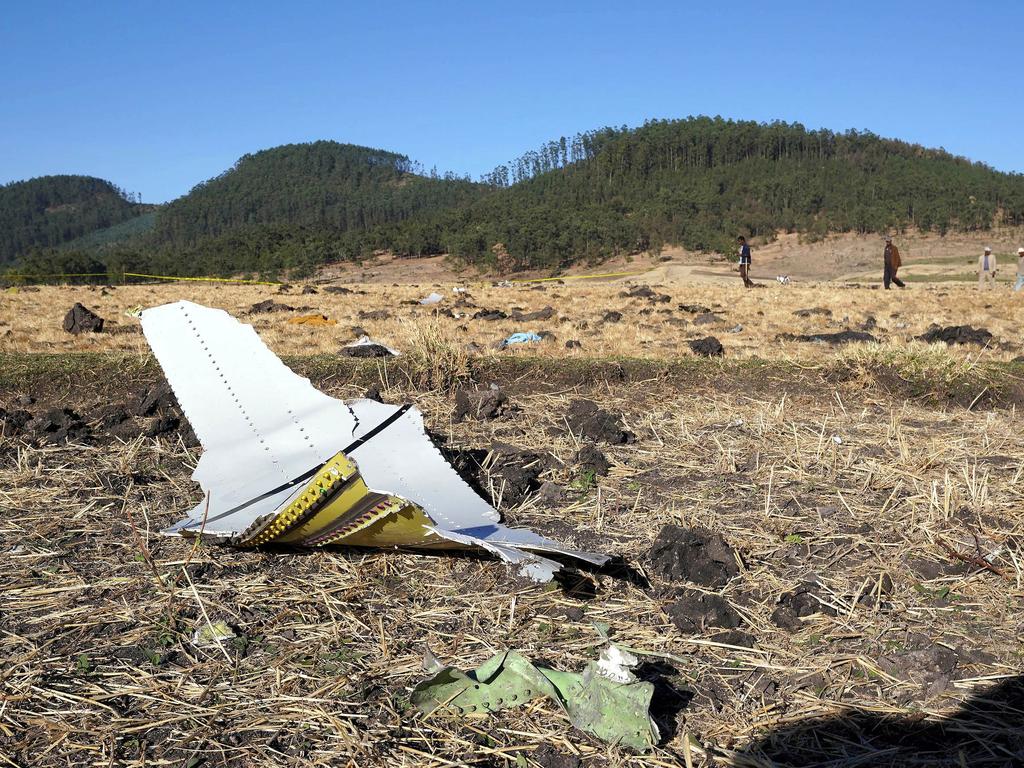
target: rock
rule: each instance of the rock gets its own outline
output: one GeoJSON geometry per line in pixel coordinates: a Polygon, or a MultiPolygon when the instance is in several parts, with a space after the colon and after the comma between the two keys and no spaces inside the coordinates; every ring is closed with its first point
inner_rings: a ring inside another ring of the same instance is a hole
{"type": "Polygon", "coordinates": [[[615,311],[607,311],[602,318],[603,322],[610,323],[617,323],[621,321],[623,316],[621,312],[615,311]]]}
{"type": "Polygon", "coordinates": [[[795,334],[781,334],[777,338],[782,341],[792,341],[822,343],[834,346],[857,342],[877,343],[878,339],[871,334],[864,331],[847,330],[829,333],[795,334]]]}
{"type": "Polygon", "coordinates": [[[509,400],[506,394],[495,385],[486,389],[477,391],[461,389],[456,392],[454,418],[457,422],[469,417],[479,420],[490,420],[505,415],[509,409],[509,400]]]}
{"type": "Polygon", "coordinates": [[[586,442],[580,449],[576,455],[575,460],[581,471],[586,472],[591,472],[597,476],[602,476],[607,475],[610,466],[605,456],[594,443],[586,442]]]}
{"type": "Polygon", "coordinates": [[[704,593],[694,589],[683,589],[678,594],[679,600],[666,607],[665,611],[674,625],[684,634],[701,634],[709,627],[732,629],[741,625],[741,617],[725,598],[718,595],[704,593]]]}
{"type": "Polygon", "coordinates": [[[288,311],[292,311],[294,307],[280,303],[275,302],[268,298],[267,300],[253,304],[248,311],[248,315],[288,311]]]}
{"type": "Polygon", "coordinates": [[[816,598],[819,589],[816,583],[808,582],[791,592],[783,594],[771,616],[772,622],[781,628],[791,631],[799,630],[803,625],[801,618],[817,614],[836,615],[836,610],[830,606],[824,604],[816,598]]]}
{"type": "Polygon", "coordinates": [[[81,304],[76,302],[66,314],[63,320],[63,327],[64,331],[77,335],[85,332],[102,333],[104,320],[81,304]]]}
{"type": "Polygon", "coordinates": [[[619,416],[610,412],[598,408],[597,404],[588,400],[574,400],[570,404],[565,416],[566,423],[573,434],[598,442],[603,442],[611,444],[620,444],[632,442],[636,439],[632,433],[622,428],[619,416]]]}
{"type": "Polygon", "coordinates": [[[948,326],[942,327],[933,324],[926,332],[917,338],[928,343],[943,342],[950,345],[961,345],[972,344],[983,346],[990,344],[993,340],[993,335],[985,328],[974,328],[969,325],[948,326]]]}
{"type": "Polygon", "coordinates": [[[709,357],[724,356],[724,348],[718,339],[712,336],[708,336],[703,338],[689,341],[688,345],[695,355],[709,357]]]}
{"type": "Polygon", "coordinates": [[[669,524],[662,528],[648,553],[652,571],[666,583],[690,582],[707,587],[722,587],[740,572],[735,553],[722,536],[702,528],[687,529],[669,524]]]}

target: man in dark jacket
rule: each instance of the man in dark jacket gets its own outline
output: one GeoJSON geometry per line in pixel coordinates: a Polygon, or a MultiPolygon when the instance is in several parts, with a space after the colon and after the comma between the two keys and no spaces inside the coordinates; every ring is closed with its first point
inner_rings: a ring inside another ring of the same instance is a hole
{"type": "Polygon", "coordinates": [[[751,264],[751,250],[743,235],[736,238],[739,245],[739,272],[746,288],[754,287],[753,281],[749,277],[749,272],[751,264]]]}
{"type": "Polygon", "coordinates": [[[901,264],[900,254],[897,248],[892,242],[892,238],[887,236],[885,240],[883,285],[886,290],[890,289],[890,282],[901,288],[905,288],[905,283],[900,280],[897,276],[897,271],[901,264]]]}

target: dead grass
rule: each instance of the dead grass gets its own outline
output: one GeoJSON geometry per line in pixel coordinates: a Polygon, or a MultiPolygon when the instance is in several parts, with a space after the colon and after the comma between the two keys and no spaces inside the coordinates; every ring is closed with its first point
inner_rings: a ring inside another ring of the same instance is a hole
{"type": "MultiPolygon", "coordinates": [[[[678,586],[578,573],[562,589],[522,583],[495,560],[374,551],[252,552],[200,546],[156,534],[199,499],[189,476],[197,456],[175,441],[141,438],[113,446],[38,447],[0,437],[0,659],[0,760],[12,765],[362,766],[533,765],[541,745],[603,766],[768,765],[756,738],[811,718],[850,710],[912,718],[945,716],[970,694],[1019,671],[1024,589],[1024,433],[1014,410],[939,409],[863,387],[748,394],[719,387],[692,389],[661,380],[544,389],[537,378],[520,381],[512,393],[519,414],[494,422],[451,423],[452,397],[436,386],[462,370],[460,356],[449,350],[440,369],[425,368],[429,393],[381,375],[388,400],[415,400],[434,429],[460,447],[487,447],[493,439],[554,454],[559,464],[545,476],[567,489],[575,484],[577,439],[564,433],[562,417],[571,399],[583,394],[618,412],[639,439],[635,444],[605,448],[613,469],[595,484],[577,482],[564,503],[548,508],[535,499],[504,512],[508,520],[581,545],[622,555],[643,573],[651,540],[666,522],[720,531],[742,558],[742,573],[719,592],[741,613],[753,649],[714,639],[716,630],[684,636],[662,612],[678,586]],[[408,709],[408,690],[421,677],[420,658],[426,644],[445,661],[469,668],[506,647],[566,669],[580,669],[600,645],[594,622],[605,622],[620,642],[677,659],[658,666],[672,688],[693,693],[663,746],[643,757],[587,739],[547,702],[471,720],[419,716],[408,709]],[[820,584],[820,597],[836,614],[808,616],[794,633],[777,627],[770,618],[780,596],[811,579],[820,584]],[[226,620],[238,636],[219,647],[196,648],[190,636],[208,621],[226,620]],[[958,662],[949,675],[929,676],[918,655],[936,647],[953,648],[958,662]],[[986,558],[999,574],[954,561],[945,548],[986,558]]],[[[914,345],[909,352],[919,374],[957,380],[978,362],[914,345]]],[[[840,765],[890,764],[889,755],[851,742],[840,765]]],[[[853,367],[886,364],[894,350],[849,350],[836,360],[853,367]]],[[[444,352],[451,343],[428,328],[420,338],[444,352]]],[[[356,396],[359,387],[323,383],[336,396],[356,396]]]]}

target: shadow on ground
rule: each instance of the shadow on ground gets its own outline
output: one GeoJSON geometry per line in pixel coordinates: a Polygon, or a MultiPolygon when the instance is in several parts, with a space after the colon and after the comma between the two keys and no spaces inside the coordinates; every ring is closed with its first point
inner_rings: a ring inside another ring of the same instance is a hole
{"type": "Polygon", "coordinates": [[[969,766],[973,768],[1006,768],[1024,766],[1024,676],[1015,676],[972,696],[947,718],[939,720],[858,712],[808,720],[771,731],[760,740],[744,747],[736,756],[735,765],[747,767],[844,768],[851,766],[969,766]]]}

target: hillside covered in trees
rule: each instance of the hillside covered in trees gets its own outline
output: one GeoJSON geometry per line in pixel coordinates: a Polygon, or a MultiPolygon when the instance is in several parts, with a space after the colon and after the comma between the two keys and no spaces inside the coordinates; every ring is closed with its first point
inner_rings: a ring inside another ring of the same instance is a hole
{"type": "Polygon", "coordinates": [[[131,220],[145,212],[135,197],[102,179],[78,175],[53,175],[0,186],[0,265],[33,249],[57,247],[88,234],[131,220]]]}
{"type": "Polygon", "coordinates": [[[64,265],[175,274],[203,274],[306,270],[329,261],[357,258],[381,249],[412,257],[445,253],[470,264],[499,269],[560,268],[572,263],[677,244],[696,250],[729,251],[736,234],[770,237],[781,230],[818,238],[833,232],[881,232],[913,227],[927,231],[982,230],[997,224],[1024,225],[1024,175],[1003,173],[945,152],[858,132],[810,131],[797,124],[740,122],[704,117],[648,123],[638,129],[606,128],[554,141],[496,169],[476,183],[451,175],[427,175],[404,155],[331,142],[289,145],[244,156],[229,170],[158,210],[145,227],[124,224],[79,240],[62,250],[42,249],[20,255],[23,271],[61,271],[64,265]]]}

